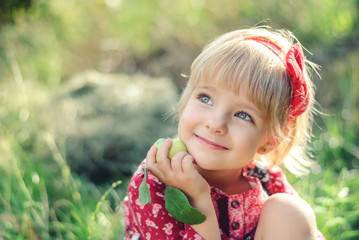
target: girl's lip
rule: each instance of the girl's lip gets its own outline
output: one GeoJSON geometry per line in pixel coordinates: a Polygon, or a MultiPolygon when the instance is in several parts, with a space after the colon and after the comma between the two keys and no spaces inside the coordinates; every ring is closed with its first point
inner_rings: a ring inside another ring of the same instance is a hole
{"type": "Polygon", "coordinates": [[[195,135],[198,140],[200,143],[208,148],[209,148],[213,150],[227,150],[229,149],[221,145],[217,144],[217,143],[202,137],[198,135],[195,135]]]}

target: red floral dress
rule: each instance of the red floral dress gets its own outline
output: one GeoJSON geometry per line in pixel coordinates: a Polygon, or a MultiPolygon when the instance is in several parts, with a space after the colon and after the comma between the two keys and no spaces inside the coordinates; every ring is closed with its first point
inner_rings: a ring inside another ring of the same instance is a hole
{"type": "MultiPolygon", "coordinates": [[[[221,233],[221,238],[225,240],[243,239],[246,240],[254,239],[254,235],[262,207],[269,195],[276,193],[287,193],[297,195],[294,189],[288,182],[282,170],[278,167],[272,167],[268,169],[262,168],[258,166],[253,166],[244,168],[243,175],[249,182],[252,188],[248,191],[238,194],[229,195],[211,185],[211,196],[217,217],[221,233]]],[[[141,169],[145,167],[145,162],[142,163],[134,174],[130,182],[128,189],[128,194],[125,201],[126,239],[137,240],[164,240],[185,239],[202,240],[203,238],[193,230],[191,226],[179,222],[170,215],[165,208],[164,193],[165,185],[155,177],[149,173],[147,180],[151,195],[151,204],[142,205],[138,199],[138,188],[142,181],[144,174],[141,169]]],[[[319,231],[318,232],[318,239],[325,239],[319,231]]]]}

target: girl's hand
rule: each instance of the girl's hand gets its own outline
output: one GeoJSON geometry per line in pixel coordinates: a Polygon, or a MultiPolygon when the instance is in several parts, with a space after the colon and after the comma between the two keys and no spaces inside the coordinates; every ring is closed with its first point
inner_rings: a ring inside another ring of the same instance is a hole
{"type": "Polygon", "coordinates": [[[179,152],[173,156],[171,160],[167,157],[172,143],[171,139],[168,139],[160,145],[159,149],[155,146],[151,147],[147,154],[146,161],[146,167],[151,173],[164,183],[169,186],[175,187],[183,191],[187,196],[192,206],[206,215],[206,219],[203,223],[196,225],[191,225],[193,229],[205,239],[208,240],[217,240],[221,239],[220,232],[214,207],[211,199],[209,183],[202,177],[196,169],[193,157],[188,152],[179,152]]]}
{"type": "Polygon", "coordinates": [[[160,180],[164,183],[169,186],[175,187],[183,191],[189,198],[191,203],[195,199],[202,197],[208,196],[210,193],[210,187],[206,181],[199,173],[196,169],[193,157],[189,153],[185,152],[179,152],[173,156],[171,160],[168,157],[168,152],[170,148],[172,143],[171,139],[167,139],[164,143],[163,142],[157,150],[157,146],[152,146],[150,150],[148,151],[146,159],[146,166],[149,171],[160,180]]]}

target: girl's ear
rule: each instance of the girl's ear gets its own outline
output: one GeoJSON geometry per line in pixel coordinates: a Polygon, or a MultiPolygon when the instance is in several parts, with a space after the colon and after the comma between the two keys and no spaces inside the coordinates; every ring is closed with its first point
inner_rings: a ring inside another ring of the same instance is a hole
{"type": "MultiPolygon", "coordinates": [[[[281,139],[274,134],[267,139],[269,139],[266,143],[261,146],[260,147],[257,151],[258,154],[266,154],[276,149],[278,146],[282,141],[281,139]]],[[[289,129],[290,128],[286,127],[283,132],[285,137],[287,137],[289,133],[289,129]]]]}
{"type": "Polygon", "coordinates": [[[272,151],[277,148],[277,147],[280,143],[279,139],[277,139],[274,137],[271,138],[271,139],[261,146],[260,147],[257,151],[258,154],[266,154],[272,151]]]}

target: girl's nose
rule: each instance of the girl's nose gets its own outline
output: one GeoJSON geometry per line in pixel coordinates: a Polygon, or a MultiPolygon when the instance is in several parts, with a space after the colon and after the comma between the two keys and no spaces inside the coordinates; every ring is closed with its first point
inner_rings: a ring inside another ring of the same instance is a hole
{"type": "Polygon", "coordinates": [[[223,135],[227,133],[227,120],[224,114],[219,113],[215,113],[209,118],[208,119],[205,123],[206,128],[210,130],[211,132],[216,134],[223,135]]]}

